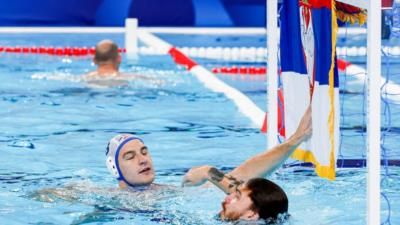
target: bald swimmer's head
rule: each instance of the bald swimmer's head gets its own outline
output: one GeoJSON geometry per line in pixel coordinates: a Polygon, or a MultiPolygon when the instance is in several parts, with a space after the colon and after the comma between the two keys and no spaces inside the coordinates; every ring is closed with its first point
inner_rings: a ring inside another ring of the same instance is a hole
{"type": "Polygon", "coordinates": [[[94,62],[98,65],[107,64],[115,64],[117,67],[121,61],[120,56],[118,51],[118,47],[113,41],[109,40],[102,40],[96,45],[95,52],[94,62]]]}

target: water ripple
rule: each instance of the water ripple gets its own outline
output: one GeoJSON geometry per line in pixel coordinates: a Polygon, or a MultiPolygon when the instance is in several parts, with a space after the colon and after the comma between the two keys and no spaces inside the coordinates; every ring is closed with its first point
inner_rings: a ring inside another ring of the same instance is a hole
{"type": "Polygon", "coordinates": [[[14,142],[8,145],[8,146],[12,147],[25,148],[31,149],[35,149],[35,147],[33,143],[29,141],[17,140],[19,141],[14,141],[14,142]]]}

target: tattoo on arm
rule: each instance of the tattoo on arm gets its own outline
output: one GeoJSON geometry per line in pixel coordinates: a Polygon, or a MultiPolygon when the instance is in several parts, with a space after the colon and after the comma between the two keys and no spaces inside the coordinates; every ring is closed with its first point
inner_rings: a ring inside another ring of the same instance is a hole
{"type": "Polygon", "coordinates": [[[221,182],[223,179],[225,175],[224,173],[215,168],[211,168],[208,173],[210,177],[210,179],[217,182],[221,182]]]}
{"type": "Polygon", "coordinates": [[[236,189],[245,182],[242,182],[244,181],[238,180],[234,177],[230,175],[225,175],[225,177],[229,180],[229,184],[230,183],[228,187],[231,189],[231,188],[235,187],[236,189]]]}
{"type": "Polygon", "coordinates": [[[221,182],[224,178],[224,177],[228,180],[229,184],[228,189],[234,188],[238,189],[237,188],[245,182],[242,181],[237,179],[231,175],[226,175],[222,172],[219,170],[215,168],[211,168],[208,173],[212,181],[221,182]]]}

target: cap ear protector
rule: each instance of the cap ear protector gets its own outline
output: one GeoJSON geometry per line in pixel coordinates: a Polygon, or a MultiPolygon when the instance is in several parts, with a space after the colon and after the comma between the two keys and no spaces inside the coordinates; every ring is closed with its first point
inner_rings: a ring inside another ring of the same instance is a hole
{"type": "Polygon", "coordinates": [[[111,139],[108,144],[106,150],[106,165],[108,169],[113,176],[119,180],[121,180],[125,181],[128,185],[133,186],[133,185],[128,182],[124,177],[119,167],[118,158],[120,150],[122,149],[125,144],[133,140],[138,140],[142,142],[143,144],[143,141],[139,138],[131,134],[119,134],[111,139]]]}

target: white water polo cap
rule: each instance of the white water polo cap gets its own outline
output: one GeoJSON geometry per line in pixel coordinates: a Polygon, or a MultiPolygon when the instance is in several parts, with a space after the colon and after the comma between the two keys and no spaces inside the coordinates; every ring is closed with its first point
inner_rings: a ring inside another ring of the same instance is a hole
{"type": "Polygon", "coordinates": [[[130,134],[121,134],[114,136],[109,142],[106,149],[106,163],[107,167],[111,174],[119,180],[124,180],[127,184],[131,185],[130,184],[124,177],[121,171],[119,166],[118,159],[119,153],[123,146],[129,142],[134,140],[138,140],[144,143],[140,138],[134,135],[130,134]]]}

